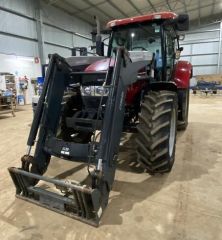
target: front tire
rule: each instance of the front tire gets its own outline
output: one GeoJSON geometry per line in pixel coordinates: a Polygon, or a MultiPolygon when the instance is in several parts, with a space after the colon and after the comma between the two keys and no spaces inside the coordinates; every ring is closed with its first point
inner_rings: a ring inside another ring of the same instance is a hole
{"type": "Polygon", "coordinates": [[[137,146],[137,158],[140,163],[150,174],[170,172],[172,167],[174,163],[176,138],[177,120],[178,98],[176,92],[166,91],[158,91],[156,92],[150,92],[146,95],[142,104],[141,105],[141,112],[139,116],[139,123],[137,127],[138,132],[136,140],[137,146]]]}

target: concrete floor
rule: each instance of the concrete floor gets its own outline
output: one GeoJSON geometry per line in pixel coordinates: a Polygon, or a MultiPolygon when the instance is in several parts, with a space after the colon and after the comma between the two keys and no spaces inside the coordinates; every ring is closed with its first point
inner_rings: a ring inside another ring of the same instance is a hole
{"type": "MultiPolygon", "coordinates": [[[[176,161],[171,173],[167,175],[149,176],[135,163],[134,141],[125,136],[125,143],[121,148],[116,179],[108,207],[104,213],[100,228],[95,228],[74,220],[15,198],[15,190],[6,168],[12,166],[19,166],[21,157],[26,149],[26,141],[32,117],[32,112],[30,106],[21,108],[16,114],[15,118],[8,116],[0,116],[0,154],[1,158],[0,167],[0,239],[7,239],[11,240],[18,239],[32,240],[49,239],[73,239],[77,240],[122,239],[133,240],[137,239],[180,240],[218,240],[222,239],[222,120],[222,96],[214,96],[208,97],[192,96],[190,108],[190,122],[187,131],[178,133],[176,155],[176,161]]],[[[47,174],[53,176],[62,174],[69,178],[66,171],[76,165],[53,158],[49,167],[47,174]]],[[[81,171],[86,171],[80,165],[81,171]]]]}

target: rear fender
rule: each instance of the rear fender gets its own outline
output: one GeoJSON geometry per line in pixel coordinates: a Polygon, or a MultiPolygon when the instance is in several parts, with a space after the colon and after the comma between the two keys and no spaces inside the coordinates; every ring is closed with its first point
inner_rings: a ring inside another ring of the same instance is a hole
{"type": "MultiPolygon", "coordinates": [[[[135,99],[140,95],[142,90],[145,89],[146,89],[146,81],[137,81],[128,87],[126,97],[126,105],[132,105],[135,103],[135,99]]],[[[151,83],[147,86],[147,90],[150,91],[157,91],[166,90],[170,91],[177,92],[177,87],[175,83],[173,82],[153,82],[155,83],[151,83]]]]}
{"type": "Polygon", "coordinates": [[[178,61],[175,66],[174,71],[174,78],[173,76],[174,81],[177,86],[177,88],[181,89],[185,89],[189,88],[190,82],[190,78],[191,78],[193,73],[192,72],[192,66],[190,62],[186,61],[178,61]]]}

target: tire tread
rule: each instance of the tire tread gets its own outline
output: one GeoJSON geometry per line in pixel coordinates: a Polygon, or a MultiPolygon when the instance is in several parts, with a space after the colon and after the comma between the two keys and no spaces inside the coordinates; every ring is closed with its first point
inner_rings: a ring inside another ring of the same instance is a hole
{"type": "Polygon", "coordinates": [[[154,92],[150,91],[144,98],[144,102],[141,104],[141,112],[139,115],[139,123],[137,127],[138,133],[136,141],[137,147],[137,159],[140,164],[151,174],[169,172],[171,169],[174,161],[175,149],[174,145],[174,151],[171,157],[173,159],[169,159],[169,149],[170,125],[170,120],[172,112],[174,106],[177,114],[177,94],[173,92],[169,91],[162,91],[154,92]]]}

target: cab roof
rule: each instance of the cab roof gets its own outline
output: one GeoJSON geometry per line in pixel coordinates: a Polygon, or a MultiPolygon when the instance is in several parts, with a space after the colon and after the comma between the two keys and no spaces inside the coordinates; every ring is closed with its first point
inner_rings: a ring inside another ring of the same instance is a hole
{"type": "Polygon", "coordinates": [[[176,14],[172,12],[159,12],[155,13],[149,14],[138,16],[137,16],[129,18],[119,19],[113,20],[107,23],[107,28],[112,28],[118,26],[127,25],[133,23],[140,23],[149,21],[153,20],[162,19],[173,19],[177,17],[177,14],[176,14]]]}

